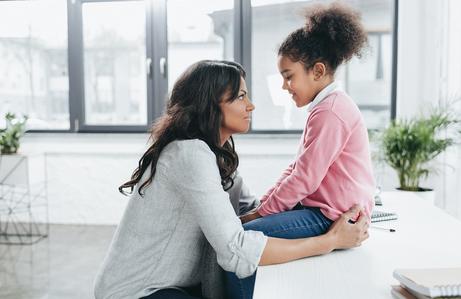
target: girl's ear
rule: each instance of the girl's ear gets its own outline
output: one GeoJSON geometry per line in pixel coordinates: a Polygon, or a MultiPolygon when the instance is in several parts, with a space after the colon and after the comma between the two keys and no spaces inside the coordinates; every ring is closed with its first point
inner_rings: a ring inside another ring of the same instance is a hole
{"type": "Polygon", "coordinates": [[[325,64],[321,62],[318,62],[314,64],[313,68],[314,80],[318,80],[322,78],[325,74],[326,76],[326,66],[325,64]]]}

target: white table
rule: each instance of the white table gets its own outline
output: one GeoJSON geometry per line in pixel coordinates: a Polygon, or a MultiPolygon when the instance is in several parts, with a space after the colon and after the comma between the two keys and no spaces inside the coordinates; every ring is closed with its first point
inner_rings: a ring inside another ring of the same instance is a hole
{"type": "Polygon", "coordinates": [[[258,268],[254,295],[254,299],[288,298],[292,299],[301,298],[319,298],[324,299],[335,298],[393,298],[390,292],[392,284],[399,284],[392,276],[393,269],[400,268],[450,267],[461,267],[461,222],[445,212],[429,203],[422,201],[418,196],[399,192],[386,192],[382,194],[383,206],[376,209],[397,212],[400,219],[393,221],[389,221],[372,224],[384,227],[391,227],[397,230],[393,233],[370,228],[370,238],[360,247],[348,250],[335,251],[327,255],[308,258],[280,265],[263,266],[258,268]]]}

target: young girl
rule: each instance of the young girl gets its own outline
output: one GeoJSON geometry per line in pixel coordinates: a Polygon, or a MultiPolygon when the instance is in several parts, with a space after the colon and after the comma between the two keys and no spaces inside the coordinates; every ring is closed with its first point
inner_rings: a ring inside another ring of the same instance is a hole
{"type": "Polygon", "coordinates": [[[359,14],[348,7],[335,3],[329,6],[313,6],[306,11],[306,26],[296,30],[289,35],[279,48],[278,67],[283,79],[283,88],[289,92],[298,108],[308,105],[309,113],[298,151],[297,158],[283,173],[275,185],[262,197],[260,206],[254,212],[242,217],[244,222],[257,218],[269,216],[298,208],[310,207],[304,212],[308,215],[317,210],[328,220],[334,221],[354,204],[360,204],[365,208],[366,214],[370,215],[373,203],[372,199],[375,186],[372,170],[367,131],[363,118],[357,106],[347,94],[338,88],[334,78],[336,68],[356,55],[360,56],[361,50],[367,40],[366,33],[360,21],[359,14]]]}
{"type": "Polygon", "coordinates": [[[95,299],[142,298],[213,298],[225,298],[221,278],[222,270],[217,265],[241,278],[253,275],[258,265],[281,263],[308,256],[324,254],[338,248],[349,248],[357,246],[368,237],[366,218],[361,218],[354,224],[347,222],[361,212],[357,206],[342,215],[327,234],[317,237],[292,240],[265,237],[262,232],[244,231],[237,215],[239,211],[246,212],[255,206],[236,171],[238,164],[238,157],[234,149],[232,134],[246,132],[249,128],[251,113],[254,107],[249,100],[244,78],[246,74],[239,64],[223,61],[201,61],[188,68],[175,84],[165,112],[152,130],[153,143],[143,155],[130,180],[120,187],[121,191],[131,191],[131,197],[113,239],[95,283],[95,299]]]}
{"type": "MultiPolygon", "coordinates": [[[[372,170],[367,131],[363,118],[357,106],[347,94],[338,88],[334,78],[338,66],[349,60],[355,55],[360,56],[361,51],[367,40],[367,35],[360,21],[359,14],[350,8],[334,2],[331,6],[317,5],[308,7],[306,11],[306,25],[292,32],[282,43],[278,52],[278,67],[283,79],[283,88],[290,93],[297,107],[308,106],[309,113],[295,161],[287,168],[274,186],[262,197],[260,206],[254,211],[241,218],[245,229],[262,231],[267,236],[286,238],[296,238],[316,236],[326,232],[334,220],[356,203],[364,207],[365,214],[369,218],[373,204],[373,194],[375,186],[372,170]]],[[[252,283],[247,280],[238,282],[243,284],[242,289],[252,292],[252,283]]],[[[231,285],[236,283],[232,276],[228,279],[231,285]]]]}

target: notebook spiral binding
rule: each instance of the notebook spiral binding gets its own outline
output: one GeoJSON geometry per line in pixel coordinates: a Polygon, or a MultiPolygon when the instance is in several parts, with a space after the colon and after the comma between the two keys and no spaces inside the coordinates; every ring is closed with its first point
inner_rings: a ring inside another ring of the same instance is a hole
{"type": "Polygon", "coordinates": [[[373,210],[371,217],[371,222],[373,223],[377,222],[394,220],[398,219],[398,217],[396,213],[380,211],[373,210]]]}
{"type": "Polygon", "coordinates": [[[457,285],[437,285],[433,287],[436,289],[438,289],[439,292],[442,297],[458,296],[461,294],[461,284],[457,285]]]}

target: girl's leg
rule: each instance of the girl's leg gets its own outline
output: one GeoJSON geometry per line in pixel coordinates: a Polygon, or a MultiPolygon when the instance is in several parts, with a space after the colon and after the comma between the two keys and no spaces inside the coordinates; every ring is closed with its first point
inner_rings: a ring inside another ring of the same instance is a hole
{"type": "MultiPolygon", "coordinates": [[[[317,236],[326,232],[332,223],[332,221],[325,217],[318,208],[311,208],[298,205],[294,210],[268,216],[251,221],[243,225],[245,230],[250,230],[261,231],[267,236],[289,239],[293,239],[317,236]]],[[[233,272],[226,272],[226,282],[227,294],[229,299],[251,299],[253,294],[256,272],[249,277],[240,280],[233,272]]]]}
{"type": "Polygon", "coordinates": [[[243,226],[245,230],[254,230],[263,232],[266,236],[291,239],[303,238],[317,236],[325,233],[329,228],[332,222],[321,213],[319,208],[316,208],[297,206],[295,210],[288,211],[259,218],[244,224],[243,226]]]}

